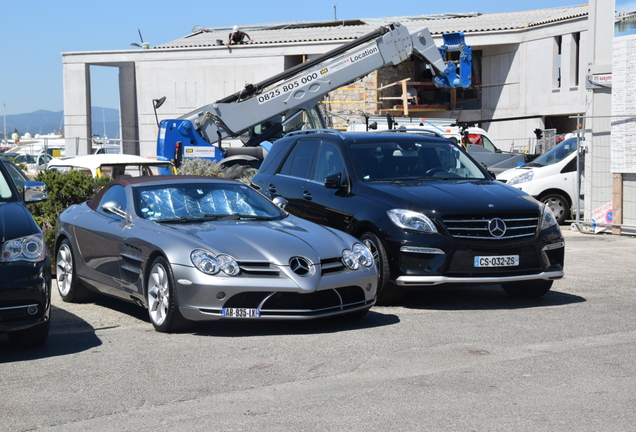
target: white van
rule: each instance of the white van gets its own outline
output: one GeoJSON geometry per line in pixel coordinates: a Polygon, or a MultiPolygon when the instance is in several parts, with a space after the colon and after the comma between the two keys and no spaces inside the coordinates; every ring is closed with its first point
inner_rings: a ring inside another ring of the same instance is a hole
{"type": "MultiPolygon", "coordinates": [[[[497,175],[497,179],[525,192],[548,205],[552,210],[560,225],[570,218],[572,206],[577,195],[577,140],[575,136],[565,140],[547,152],[541,155],[529,163],[503,172],[497,175]]],[[[583,153],[580,159],[581,173],[583,165],[583,153]]]]}

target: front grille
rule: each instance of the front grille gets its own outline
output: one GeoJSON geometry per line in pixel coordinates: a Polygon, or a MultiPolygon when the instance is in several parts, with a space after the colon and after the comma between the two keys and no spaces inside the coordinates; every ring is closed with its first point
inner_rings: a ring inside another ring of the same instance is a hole
{"type": "Polygon", "coordinates": [[[322,275],[339,272],[344,270],[345,266],[342,261],[341,257],[334,257],[336,258],[325,259],[321,260],[321,273],[322,275]]]}
{"type": "Polygon", "coordinates": [[[241,261],[237,264],[239,264],[241,271],[242,276],[274,277],[278,277],[280,273],[279,269],[275,266],[271,265],[270,262],[264,261],[241,261]]]}
{"type": "Polygon", "coordinates": [[[537,232],[537,228],[539,219],[536,214],[526,214],[524,215],[516,215],[512,217],[508,216],[481,215],[469,217],[465,215],[455,216],[444,216],[443,222],[451,236],[455,238],[483,240],[506,240],[533,237],[537,232]],[[497,237],[492,234],[489,230],[489,223],[496,218],[502,219],[506,226],[506,230],[503,236],[497,237]]]}
{"type": "MultiPolygon", "coordinates": [[[[280,271],[277,266],[273,265],[269,262],[265,261],[239,261],[239,264],[242,276],[269,277],[280,277],[280,271]]],[[[322,275],[339,272],[345,270],[345,267],[342,261],[341,257],[333,257],[335,258],[324,259],[320,261],[322,275]]]]}

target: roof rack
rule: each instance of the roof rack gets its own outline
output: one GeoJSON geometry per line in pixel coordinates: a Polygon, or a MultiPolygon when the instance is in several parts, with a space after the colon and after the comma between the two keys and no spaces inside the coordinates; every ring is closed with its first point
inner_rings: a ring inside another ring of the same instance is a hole
{"type": "Polygon", "coordinates": [[[372,133],[414,133],[431,136],[446,138],[443,134],[437,132],[432,130],[413,128],[396,128],[398,129],[376,130],[371,130],[367,132],[372,133]]]}
{"type": "Polygon", "coordinates": [[[304,129],[306,130],[301,130],[289,132],[284,136],[291,136],[307,134],[318,133],[328,133],[332,134],[337,135],[342,138],[345,136],[341,131],[333,129],[304,129]]]}

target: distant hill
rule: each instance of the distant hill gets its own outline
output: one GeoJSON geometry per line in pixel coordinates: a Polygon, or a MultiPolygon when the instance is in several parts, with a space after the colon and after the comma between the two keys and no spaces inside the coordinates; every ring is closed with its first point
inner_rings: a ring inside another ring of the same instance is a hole
{"type": "MultiPolygon", "coordinates": [[[[32,135],[39,134],[47,134],[58,133],[57,128],[64,130],[63,119],[63,111],[55,112],[44,110],[39,110],[31,113],[10,115],[6,115],[6,125],[7,139],[11,139],[12,134],[16,128],[21,136],[28,132],[32,135]]],[[[106,135],[110,138],[118,138],[120,133],[119,122],[119,111],[115,109],[96,107],[92,107],[93,130],[93,134],[103,136],[106,129],[106,135]]],[[[4,118],[0,117],[0,139],[4,139],[4,118]]]]}

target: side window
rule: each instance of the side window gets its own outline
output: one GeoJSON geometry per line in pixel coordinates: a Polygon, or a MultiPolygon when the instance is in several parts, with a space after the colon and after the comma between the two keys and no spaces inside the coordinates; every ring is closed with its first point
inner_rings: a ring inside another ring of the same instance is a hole
{"type": "Polygon", "coordinates": [[[315,139],[302,139],[297,142],[292,150],[283,164],[279,173],[285,175],[302,178],[309,178],[309,176],[313,170],[316,149],[318,148],[319,141],[315,139]]]}
{"type": "Polygon", "coordinates": [[[12,164],[7,163],[5,165],[8,171],[14,182],[19,189],[24,190],[24,185],[27,180],[23,174],[19,170],[19,169],[12,164]]]}
{"type": "Polygon", "coordinates": [[[104,212],[101,207],[105,204],[110,201],[115,201],[121,204],[123,212],[127,209],[126,195],[124,187],[120,185],[114,185],[105,193],[99,205],[98,212],[112,217],[112,215],[104,212]]]}
{"type": "Polygon", "coordinates": [[[337,145],[330,141],[322,141],[316,164],[315,174],[312,179],[323,184],[327,176],[338,173],[344,174],[344,166],[343,159],[337,145]]]}
{"type": "Polygon", "coordinates": [[[482,135],[481,138],[484,149],[485,148],[491,151],[495,152],[497,149],[495,146],[486,136],[482,135]]]}

